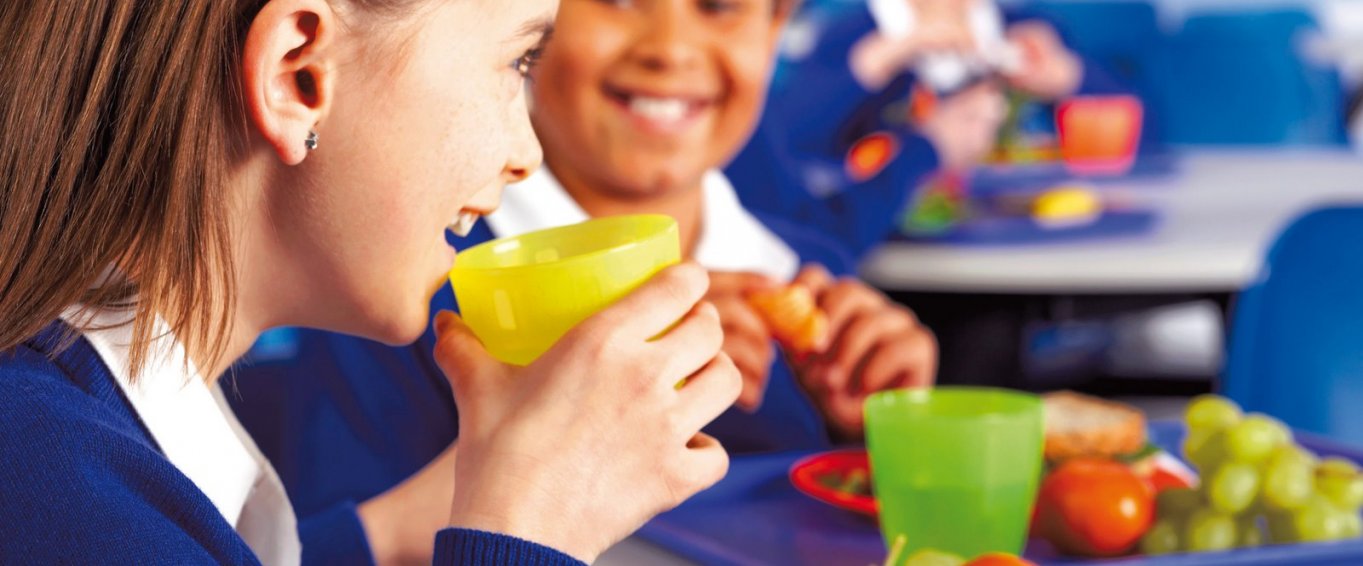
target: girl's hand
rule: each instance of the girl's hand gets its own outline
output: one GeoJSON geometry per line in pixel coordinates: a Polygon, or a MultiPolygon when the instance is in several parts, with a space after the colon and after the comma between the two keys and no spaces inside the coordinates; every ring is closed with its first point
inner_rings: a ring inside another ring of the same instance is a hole
{"type": "Polygon", "coordinates": [[[455,487],[453,480],[456,457],[456,445],[451,445],[434,460],[412,476],[393,488],[361,504],[357,510],[376,563],[382,566],[405,564],[430,564],[433,556],[432,540],[438,531],[447,526],[455,487]]]}
{"type": "Polygon", "coordinates": [[[776,355],[771,334],[761,317],[748,302],[747,295],[753,291],[765,289],[775,286],[775,282],[761,274],[742,272],[710,272],[710,288],[706,298],[717,307],[724,335],[723,351],[733,360],[742,377],[743,387],[736,404],[740,409],[751,412],[760,408],[770,375],[770,369],[776,355]]]}
{"type": "Polygon", "coordinates": [[[437,318],[436,360],[450,379],[460,411],[460,454],[455,466],[456,485],[451,515],[452,526],[507,534],[556,548],[588,563],[650,519],[718,481],[727,471],[728,457],[716,440],[697,432],[734,403],[742,384],[732,360],[720,351],[723,339],[718,312],[712,305],[700,302],[709,285],[705,271],[692,263],[666,269],[631,295],[578,325],[537,361],[523,368],[501,363],[491,357],[457,315],[443,311],[437,318]]]}

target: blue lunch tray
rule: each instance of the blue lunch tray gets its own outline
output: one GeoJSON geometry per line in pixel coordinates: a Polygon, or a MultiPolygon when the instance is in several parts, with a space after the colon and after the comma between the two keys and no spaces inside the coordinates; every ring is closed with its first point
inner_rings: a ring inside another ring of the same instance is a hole
{"type": "MultiPolygon", "coordinates": [[[[797,492],[786,477],[790,466],[809,452],[802,452],[733,458],[728,476],[715,486],[644,526],[636,535],[688,559],[704,564],[729,565],[775,565],[864,566],[881,564],[886,554],[875,521],[827,505],[797,492]]],[[[1252,566],[1286,565],[1363,566],[1363,539],[1342,542],[1268,546],[1227,552],[1181,554],[1158,557],[1135,556],[1117,559],[1089,560],[1056,557],[1040,544],[1030,544],[1025,556],[1041,565],[1203,566],[1220,565],[1252,566]]],[[[1350,448],[1317,436],[1299,433],[1296,441],[1321,456],[1341,456],[1363,464],[1363,450],[1350,448]]],[[[1157,421],[1150,426],[1150,441],[1177,455],[1183,434],[1181,424],[1157,421]]]]}

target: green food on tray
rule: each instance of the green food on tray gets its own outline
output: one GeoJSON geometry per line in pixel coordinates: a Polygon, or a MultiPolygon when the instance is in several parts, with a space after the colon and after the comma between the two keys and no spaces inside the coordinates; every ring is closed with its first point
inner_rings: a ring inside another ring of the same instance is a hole
{"type": "Polygon", "coordinates": [[[1272,544],[1333,541],[1363,537],[1363,474],[1355,463],[1342,458],[1321,459],[1296,443],[1287,427],[1271,417],[1256,414],[1244,415],[1240,407],[1225,398],[1209,395],[1196,398],[1186,410],[1187,435],[1183,448],[1186,457],[1198,470],[1203,481],[1196,489],[1175,489],[1159,494],[1156,504],[1157,520],[1142,538],[1141,551],[1153,555],[1187,551],[1225,550],[1272,544]]]}
{"type": "Polygon", "coordinates": [[[900,560],[908,539],[902,534],[894,540],[889,553],[882,566],[1036,566],[1035,563],[1013,554],[1002,552],[991,552],[980,555],[968,560],[956,554],[929,548],[923,548],[900,560]]]}
{"type": "Polygon", "coordinates": [[[970,212],[963,181],[951,175],[938,175],[926,182],[917,192],[913,201],[901,217],[900,227],[902,232],[909,235],[938,235],[946,232],[970,216],[970,212]]]}
{"type": "MultiPolygon", "coordinates": [[[[931,549],[923,549],[908,557],[902,564],[902,566],[963,566],[966,562],[965,559],[957,555],[931,549]]],[[[900,564],[887,559],[884,566],[901,566],[900,564]]]]}
{"type": "Polygon", "coordinates": [[[851,470],[845,474],[837,473],[829,473],[818,476],[816,479],[820,484],[837,491],[851,495],[869,497],[873,495],[868,470],[859,468],[851,470]]]}

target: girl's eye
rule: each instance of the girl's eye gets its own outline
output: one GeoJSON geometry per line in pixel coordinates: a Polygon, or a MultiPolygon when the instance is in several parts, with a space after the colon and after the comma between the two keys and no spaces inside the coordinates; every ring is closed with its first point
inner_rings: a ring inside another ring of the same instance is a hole
{"type": "Polygon", "coordinates": [[[529,78],[531,73],[537,66],[543,54],[544,47],[537,47],[528,51],[524,54],[516,59],[512,64],[513,69],[524,78],[529,78]]]}

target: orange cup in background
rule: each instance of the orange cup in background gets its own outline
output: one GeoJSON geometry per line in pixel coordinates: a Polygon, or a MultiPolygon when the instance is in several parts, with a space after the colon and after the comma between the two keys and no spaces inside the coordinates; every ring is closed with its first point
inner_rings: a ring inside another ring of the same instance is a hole
{"type": "Polygon", "coordinates": [[[1056,121],[1062,159],[1071,172],[1081,175],[1121,175],[1129,172],[1134,163],[1141,135],[1143,116],[1143,105],[1138,97],[1128,95],[1077,96],[1060,103],[1056,111],[1056,121]]]}

